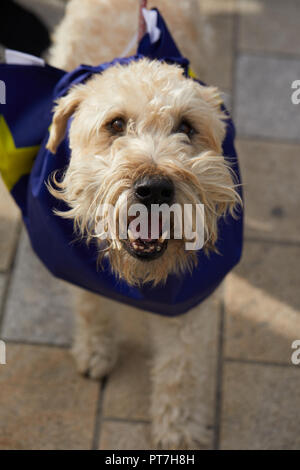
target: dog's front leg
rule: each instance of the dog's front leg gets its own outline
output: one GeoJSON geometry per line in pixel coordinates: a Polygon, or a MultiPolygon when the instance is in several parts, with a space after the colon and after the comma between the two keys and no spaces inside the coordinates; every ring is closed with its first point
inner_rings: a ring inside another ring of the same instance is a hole
{"type": "Polygon", "coordinates": [[[215,343],[217,323],[216,301],[209,299],[198,307],[179,317],[171,318],[153,316],[151,320],[153,331],[154,355],[152,374],[153,387],[151,409],[153,443],[156,447],[164,449],[194,449],[211,447],[211,432],[208,428],[208,420],[212,419],[207,412],[207,405],[209,401],[206,395],[214,395],[212,375],[216,373],[212,364],[216,356],[212,352],[212,348],[217,348],[215,343]]]}
{"type": "Polygon", "coordinates": [[[103,377],[109,373],[115,364],[117,356],[116,331],[114,327],[114,319],[112,302],[100,296],[81,290],[76,293],[76,300],[75,304],[76,318],[74,341],[72,352],[77,364],[79,372],[94,379],[98,379],[103,377]]]}

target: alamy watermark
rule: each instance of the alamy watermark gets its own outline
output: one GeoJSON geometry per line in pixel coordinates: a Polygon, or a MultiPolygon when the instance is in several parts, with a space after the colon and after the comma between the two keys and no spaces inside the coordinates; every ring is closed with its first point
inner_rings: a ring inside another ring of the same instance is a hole
{"type": "Polygon", "coordinates": [[[296,105],[300,103],[300,80],[294,80],[291,85],[291,88],[295,90],[292,94],[291,97],[291,99],[292,103],[296,105]]]}
{"type": "Polygon", "coordinates": [[[6,86],[4,81],[2,80],[0,80],[0,104],[6,104],[6,86]]]}
{"type": "Polygon", "coordinates": [[[157,240],[161,239],[166,240],[172,238],[176,240],[185,240],[185,250],[198,250],[202,248],[204,244],[204,221],[205,217],[203,204],[182,204],[175,203],[171,205],[165,204],[151,204],[151,208],[139,203],[132,204],[128,207],[126,199],[120,207],[109,204],[103,204],[99,206],[96,217],[97,221],[95,232],[95,236],[100,239],[125,240],[128,238],[135,240],[139,239],[157,240]]]}
{"type": "Polygon", "coordinates": [[[298,339],[299,340],[294,340],[291,346],[291,348],[295,350],[292,354],[291,356],[291,360],[292,364],[297,365],[299,365],[300,363],[300,340],[298,339]]]}
{"type": "Polygon", "coordinates": [[[5,365],[6,363],[6,345],[4,341],[2,340],[0,340],[0,365],[5,365]]]}

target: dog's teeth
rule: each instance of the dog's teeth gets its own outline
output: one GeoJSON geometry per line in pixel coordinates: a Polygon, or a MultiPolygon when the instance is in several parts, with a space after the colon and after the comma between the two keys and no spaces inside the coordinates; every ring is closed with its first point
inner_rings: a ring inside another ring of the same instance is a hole
{"type": "Polygon", "coordinates": [[[150,246],[150,251],[154,251],[155,247],[154,246],[150,246]]]}
{"type": "Polygon", "coordinates": [[[162,247],[161,246],[157,246],[156,248],[156,252],[157,250],[158,252],[161,251],[162,247]]]}
{"type": "Polygon", "coordinates": [[[115,240],[115,244],[117,249],[120,251],[122,248],[122,247],[121,243],[117,240],[115,240]]]}
{"type": "Polygon", "coordinates": [[[134,241],[135,239],[135,238],[132,231],[129,229],[128,230],[128,234],[130,241],[134,241]]]}
{"type": "Polygon", "coordinates": [[[167,238],[168,234],[168,231],[165,231],[162,235],[162,237],[160,237],[164,240],[163,241],[167,238]]]}
{"type": "Polygon", "coordinates": [[[134,248],[134,249],[138,249],[139,247],[139,245],[138,244],[134,242],[132,245],[134,248]]]}
{"type": "Polygon", "coordinates": [[[162,243],[163,243],[165,239],[166,239],[168,235],[168,231],[165,231],[159,239],[159,242],[162,243]]]}

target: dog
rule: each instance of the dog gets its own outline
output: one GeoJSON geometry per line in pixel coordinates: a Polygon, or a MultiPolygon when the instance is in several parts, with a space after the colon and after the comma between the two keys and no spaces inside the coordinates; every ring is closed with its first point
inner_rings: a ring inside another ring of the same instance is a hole
{"type": "MultiPolygon", "coordinates": [[[[124,195],[130,203],[180,205],[204,202],[205,208],[205,249],[208,255],[215,249],[218,238],[218,221],[228,213],[233,214],[241,202],[230,166],[222,155],[222,143],[225,135],[226,115],[220,106],[222,101],[216,87],[204,86],[184,76],[178,66],[142,58],[125,66],[117,65],[71,89],[67,95],[59,99],[55,108],[47,146],[54,154],[65,134],[68,120],[73,117],[69,132],[71,159],[63,178],[59,180],[54,177],[48,188],[56,198],[65,202],[69,209],[58,215],[72,220],[77,231],[87,240],[97,224],[97,207],[103,204],[117,205],[124,195]]],[[[201,362],[201,356],[207,356],[208,338],[203,337],[202,324],[217,306],[218,298],[216,294],[182,316],[173,318],[147,314],[153,343],[151,413],[153,447],[167,449],[195,449],[207,445],[198,438],[208,433],[206,411],[201,399],[203,395],[203,383],[209,373],[201,362]]],[[[81,63],[96,65],[120,55],[136,28],[138,5],[137,0],[126,0],[120,4],[114,0],[70,0],[66,9],[66,15],[54,34],[53,43],[49,56],[51,65],[70,70],[81,63]]],[[[103,241],[99,241],[99,254],[108,257],[113,272],[129,285],[139,286],[145,283],[163,284],[171,273],[181,277],[188,269],[192,271],[197,262],[196,252],[186,250],[183,239],[162,240],[160,230],[157,238],[148,240],[133,238],[130,232],[127,240],[108,239],[103,252],[103,241]]],[[[99,379],[109,374],[117,361],[119,327],[115,324],[115,312],[123,308],[125,313],[131,308],[86,291],[80,291],[76,304],[76,331],[72,350],[80,373],[99,379]]],[[[187,56],[191,58],[196,71],[200,70],[196,45],[199,38],[195,23],[196,1],[182,0],[175,5],[171,0],[160,0],[156,4],[164,14],[179,45],[187,56]]]]}

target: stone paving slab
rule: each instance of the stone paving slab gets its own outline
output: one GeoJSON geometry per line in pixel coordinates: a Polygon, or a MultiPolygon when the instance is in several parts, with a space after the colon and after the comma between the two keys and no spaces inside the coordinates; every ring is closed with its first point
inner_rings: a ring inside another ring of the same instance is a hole
{"type": "Polygon", "coordinates": [[[233,47],[235,31],[235,14],[237,10],[237,4],[236,0],[198,0],[200,14],[202,22],[198,23],[202,31],[204,44],[204,50],[207,51],[207,58],[203,58],[202,68],[204,69],[204,76],[201,80],[206,80],[208,84],[217,85],[223,91],[231,92],[232,88],[232,74],[234,58],[234,54],[233,47]]]}
{"type": "Polygon", "coordinates": [[[290,140],[300,142],[299,130],[300,126],[300,105],[293,104],[291,100],[292,91],[291,86],[292,82],[300,77],[300,59],[294,59],[267,57],[244,54],[237,58],[235,82],[236,80],[234,115],[237,131],[239,136],[268,138],[290,140]]]}
{"type": "Polygon", "coordinates": [[[15,251],[18,232],[19,230],[19,224],[20,214],[18,209],[2,180],[0,175],[0,272],[8,271],[15,251]]]}
{"type": "Polygon", "coordinates": [[[72,336],[73,317],[72,310],[71,290],[68,284],[53,277],[40,262],[32,250],[27,234],[23,231],[16,259],[16,265],[14,270],[8,295],[7,303],[2,332],[3,338],[18,341],[45,343],[60,345],[70,344],[72,336]]]}
{"type": "Polygon", "coordinates": [[[149,375],[149,357],[143,350],[130,345],[121,345],[119,360],[115,368],[108,378],[108,380],[104,394],[103,405],[103,416],[137,420],[149,420],[150,392],[151,385],[149,375]]]}
{"type": "Polygon", "coordinates": [[[266,366],[259,364],[248,364],[226,363],[224,373],[221,436],[221,449],[228,449],[239,450],[243,449],[252,450],[298,450],[300,446],[299,424],[300,416],[300,397],[299,393],[300,381],[299,369],[295,366],[290,367],[266,366]]]}
{"type": "Polygon", "coordinates": [[[245,244],[245,248],[242,262],[227,279],[225,295],[226,318],[225,333],[225,356],[237,359],[263,361],[291,364],[291,345],[294,340],[300,338],[300,298],[299,294],[300,276],[299,268],[300,246],[283,246],[279,244],[256,243],[250,242],[245,244]]]}
{"type": "Polygon", "coordinates": [[[257,0],[253,1],[245,0],[239,0],[239,10],[243,13],[240,18],[238,44],[239,49],[249,51],[257,51],[267,53],[300,54],[299,17],[299,0],[257,0]]]}
{"type": "Polygon", "coordinates": [[[71,358],[68,351],[50,347],[7,344],[7,365],[0,365],[0,449],[34,449],[38,450],[69,449],[90,449],[92,444],[99,387],[98,383],[81,377],[76,372],[71,358]]]}
{"type": "Polygon", "coordinates": [[[99,449],[112,450],[148,450],[153,449],[150,437],[150,426],[148,423],[112,421],[103,421],[101,428],[101,432],[99,445],[99,449]]]}
{"type": "Polygon", "coordinates": [[[208,62],[205,62],[204,78],[198,77],[202,80],[205,81],[209,84],[218,86],[223,91],[230,91],[232,87],[233,52],[232,48],[234,28],[234,19],[232,14],[220,14],[216,13],[209,15],[205,17],[204,27],[208,30],[204,34],[208,34],[207,41],[207,46],[209,49],[208,62]]]}
{"type": "Polygon", "coordinates": [[[293,145],[278,143],[274,143],[245,139],[238,139],[236,145],[240,161],[245,200],[245,235],[261,239],[293,241],[300,242],[300,193],[299,189],[300,173],[300,145],[293,145]]]}

